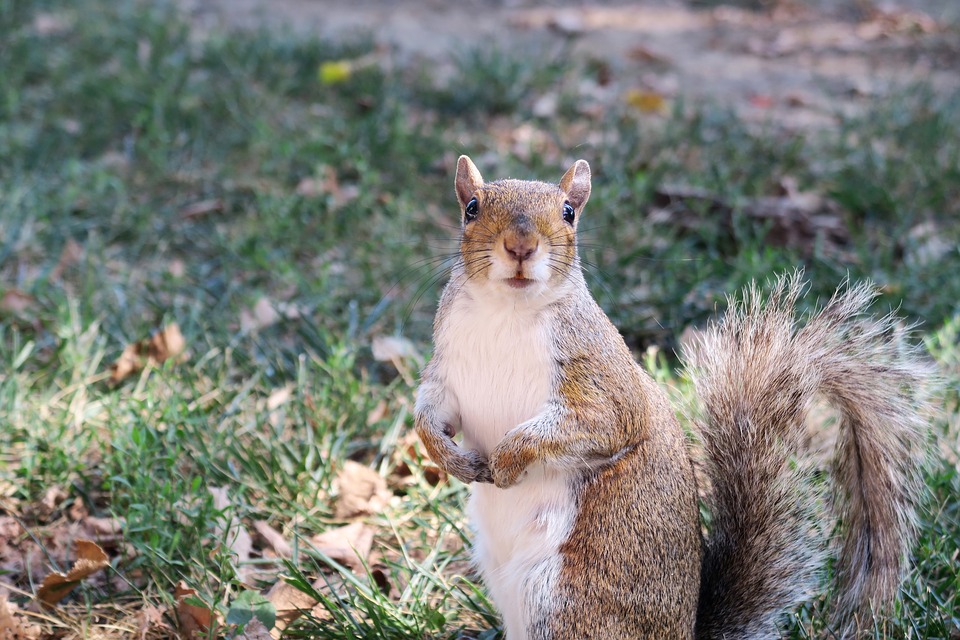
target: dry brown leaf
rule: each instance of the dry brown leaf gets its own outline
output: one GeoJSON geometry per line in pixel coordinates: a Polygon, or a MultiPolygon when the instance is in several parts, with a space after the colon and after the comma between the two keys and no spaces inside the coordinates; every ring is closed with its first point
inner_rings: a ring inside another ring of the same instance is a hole
{"type": "Polygon", "coordinates": [[[39,625],[30,624],[28,620],[19,612],[17,605],[7,601],[6,595],[0,594],[0,637],[4,640],[39,640],[41,633],[41,629],[39,625]]]}
{"type": "Polygon", "coordinates": [[[419,366],[423,366],[423,360],[413,343],[405,338],[397,336],[377,336],[372,339],[371,348],[375,360],[383,362],[391,362],[407,383],[414,384],[415,380],[406,360],[411,360],[419,366]]]}
{"type": "Polygon", "coordinates": [[[630,59],[643,62],[655,64],[664,64],[669,62],[668,58],[643,45],[639,44],[632,47],[628,50],[627,55],[630,59]]]}
{"type": "Polygon", "coordinates": [[[63,488],[58,485],[51,485],[44,493],[43,497],[37,505],[37,514],[40,518],[45,519],[49,518],[59,507],[61,503],[67,499],[69,495],[63,488]]]}
{"type": "Polygon", "coordinates": [[[335,561],[357,572],[361,570],[369,555],[373,543],[374,533],[372,529],[363,523],[358,521],[345,526],[330,530],[311,538],[311,543],[316,549],[335,561]]]}
{"type": "Polygon", "coordinates": [[[189,587],[181,580],[174,590],[174,597],[177,604],[177,614],[182,630],[190,637],[196,637],[207,632],[216,622],[216,616],[210,609],[188,603],[186,599],[197,596],[196,590],[189,587]]]}
{"type": "Polygon", "coordinates": [[[289,401],[292,396],[292,386],[285,386],[273,390],[268,397],[267,402],[267,407],[268,411],[273,411],[289,401]]]}
{"type": "Polygon", "coordinates": [[[185,351],[186,343],[177,323],[171,323],[155,334],[151,337],[147,353],[149,358],[158,364],[180,355],[185,351]]]}
{"type": "MultiPolygon", "coordinates": [[[[411,430],[406,433],[399,441],[396,447],[397,457],[397,463],[394,469],[394,476],[402,480],[413,476],[413,471],[403,459],[422,460],[420,470],[424,478],[431,486],[435,486],[446,479],[446,473],[430,461],[425,453],[417,433],[411,430]]],[[[411,479],[407,482],[416,482],[411,479]]]]}
{"type": "Polygon", "coordinates": [[[105,552],[95,543],[91,541],[79,539],[76,543],[76,550],[77,558],[73,566],[68,573],[51,573],[43,581],[36,595],[37,599],[46,606],[52,606],[61,600],[67,595],[84,579],[109,566],[109,559],[105,552]]]}
{"type": "MultiPolygon", "coordinates": [[[[252,538],[238,518],[232,515],[228,517],[224,512],[223,520],[218,520],[216,524],[216,535],[226,542],[235,558],[238,566],[238,572],[240,579],[245,581],[250,569],[248,565],[252,548],[252,538]]],[[[226,512],[232,504],[226,488],[216,488],[212,487],[208,489],[214,500],[214,506],[217,511],[226,512]]]]}
{"type": "Polygon", "coordinates": [[[117,549],[123,541],[122,536],[122,532],[124,524],[123,520],[115,518],[103,518],[88,516],[81,519],[81,526],[85,536],[95,541],[103,547],[112,548],[117,549]]]}
{"type": "Polygon", "coordinates": [[[140,343],[135,343],[126,346],[120,356],[111,366],[111,383],[117,383],[143,368],[144,364],[144,360],[140,354],[140,343]]]}
{"type": "Polygon", "coordinates": [[[32,296],[18,289],[7,289],[0,298],[0,314],[5,315],[24,316],[35,309],[36,305],[36,299],[32,296]]]}
{"type": "Polygon", "coordinates": [[[274,325],[281,319],[281,315],[276,309],[272,302],[266,298],[260,298],[251,310],[243,309],[240,313],[240,326],[242,332],[247,333],[274,325]]]}
{"type": "Polygon", "coordinates": [[[147,605],[137,612],[137,631],[139,640],[144,640],[155,637],[170,637],[172,629],[164,618],[164,610],[157,606],[153,605],[147,605]]]}
{"type": "Polygon", "coordinates": [[[385,399],[381,399],[375,407],[368,413],[366,421],[367,425],[371,426],[384,419],[388,413],[388,406],[385,399]]]}
{"type": "Polygon", "coordinates": [[[293,551],[289,542],[284,538],[282,534],[267,523],[263,521],[254,521],[253,525],[256,532],[276,554],[277,556],[289,558],[293,555],[293,551]]]}
{"type": "Polygon", "coordinates": [[[111,366],[111,383],[116,384],[148,365],[158,365],[171,358],[179,359],[185,353],[186,343],[177,323],[171,323],[152,335],[149,339],[127,345],[119,357],[111,366]]]}
{"type": "Polygon", "coordinates": [[[384,478],[378,473],[370,468],[353,461],[347,460],[338,474],[335,483],[339,497],[335,511],[335,519],[342,520],[377,513],[387,505],[392,495],[388,489],[384,478]]]}
{"type": "Polygon", "coordinates": [[[788,246],[810,252],[819,247],[836,250],[849,243],[849,233],[834,201],[817,193],[799,191],[786,180],[782,186],[785,195],[754,198],[735,204],[707,190],[677,185],[664,185],[655,192],[653,202],[655,209],[650,212],[650,221],[667,223],[682,229],[690,229],[702,233],[703,224],[716,224],[723,230],[732,229],[734,211],[738,210],[749,218],[762,221],[767,225],[766,243],[776,246],[788,246]]]}
{"type": "MultiPolygon", "coordinates": [[[[303,614],[303,612],[311,610],[318,602],[314,598],[282,580],[278,580],[271,588],[265,597],[274,605],[277,617],[274,628],[271,632],[272,638],[279,639],[284,629],[303,614]]],[[[314,586],[319,591],[325,590],[325,583],[322,587],[319,580],[314,586]]]]}
{"type": "Polygon", "coordinates": [[[244,625],[243,633],[234,636],[234,640],[271,640],[272,637],[270,632],[259,619],[254,618],[244,625]]]}
{"type": "Polygon", "coordinates": [[[113,518],[87,517],[84,522],[92,533],[99,535],[108,536],[117,535],[121,533],[124,525],[124,519],[113,518]]]}
{"type": "Polygon", "coordinates": [[[409,358],[419,362],[421,358],[415,347],[411,341],[405,338],[397,336],[377,336],[373,338],[371,346],[373,355],[376,360],[383,362],[401,360],[409,358]]]}
{"type": "Polygon", "coordinates": [[[224,203],[220,198],[215,198],[194,202],[180,209],[180,215],[182,219],[194,219],[202,217],[215,212],[220,212],[224,210],[224,203]]]}

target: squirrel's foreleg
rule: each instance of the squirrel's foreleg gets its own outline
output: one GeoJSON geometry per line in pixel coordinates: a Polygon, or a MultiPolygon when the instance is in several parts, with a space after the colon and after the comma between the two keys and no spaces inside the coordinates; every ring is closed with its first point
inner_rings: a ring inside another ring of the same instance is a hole
{"type": "MultiPolygon", "coordinates": [[[[534,463],[564,468],[586,468],[610,460],[626,449],[630,444],[623,433],[612,433],[609,429],[593,428],[592,422],[565,407],[562,402],[554,400],[549,402],[537,416],[519,425],[507,433],[491,454],[490,467],[493,483],[500,488],[507,488],[519,482],[524,471],[534,463]]],[[[603,417],[597,422],[603,424],[603,417]]]]}
{"type": "Polygon", "coordinates": [[[415,428],[431,459],[439,465],[444,471],[466,483],[477,482],[492,483],[492,479],[490,469],[486,460],[478,452],[461,447],[452,439],[456,433],[457,413],[451,406],[451,400],[439,385],[424,382],[419,391],[416,405],[415,428]]]}

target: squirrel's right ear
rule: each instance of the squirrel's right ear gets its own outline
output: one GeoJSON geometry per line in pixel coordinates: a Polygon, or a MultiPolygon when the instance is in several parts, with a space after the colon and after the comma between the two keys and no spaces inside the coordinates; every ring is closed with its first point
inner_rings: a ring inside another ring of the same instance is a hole
{"type": "Polygon", "coordinates": [[[580,159],[567,171],[561,179],[559,186],[567,195],[568,201],[578,213],[586,203],[589,198],[591,191],[591,171],[588,163],[584,160],[580,159]]]}
{"type": "Polygon", "coordinates": [[[470,201],[474,196],[475,192],[484,184],[483,179],[479,171],[469,157],[465,155],[461,155],[458,161],[455,182],[455,187],[458,200],[462,208],[465,208],[470,201]]]}

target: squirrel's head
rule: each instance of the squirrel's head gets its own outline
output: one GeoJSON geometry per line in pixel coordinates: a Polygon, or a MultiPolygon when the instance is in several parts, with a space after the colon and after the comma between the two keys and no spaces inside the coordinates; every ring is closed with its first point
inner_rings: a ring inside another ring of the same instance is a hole
{"type": "Polygon", "coordinates": [[[456,192],[462,214],[462,236],[460,249],[466,274],[469,279],[485,281],[495,286],[537,294],[541,293],[555,281],[567,279],[572,270],[577,270],[576,231],[580,216],[591,192],[591,174],[587,161],[579,160],[565,173],[558,184],[507,179],[486,183],[470,158],[464,155],[459,158],[455,182],[456,192]]]}

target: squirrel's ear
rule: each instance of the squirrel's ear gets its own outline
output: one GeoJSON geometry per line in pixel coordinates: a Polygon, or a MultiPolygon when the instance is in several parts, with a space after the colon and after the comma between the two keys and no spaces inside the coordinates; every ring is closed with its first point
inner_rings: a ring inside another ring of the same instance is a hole
{"type": "Polygon", "coordinates": [[[591,191],[591,173],[589,165],[585,160],[580,159],[565,173],[558,186],[567,194],[567,200],[577,211],[581,210],[589,198],[591,191]]]}
{"type": "Polygon", "coordinates": [[[479,171],[469,157],[465,155],[461,155],[458,161],[455,182],[455,187],[458,200],[462,208],[465,208],[478,189],[483,186],[483,179],[479,171]]]}

